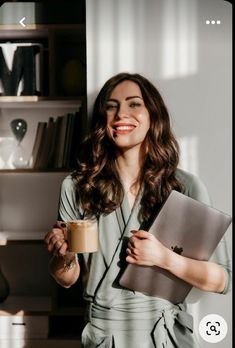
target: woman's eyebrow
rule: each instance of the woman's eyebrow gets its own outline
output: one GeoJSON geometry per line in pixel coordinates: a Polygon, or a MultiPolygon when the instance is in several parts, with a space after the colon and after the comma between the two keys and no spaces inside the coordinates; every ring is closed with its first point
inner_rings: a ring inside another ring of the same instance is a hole
{"type": "Polygon", "coordinates": [[[142,100],[143,100],[143,98],[139,96],[130,96],[124,99],[127,100],[134,98],[138,98],[142,100]]]}
{"type": "MultiPolygon", "coordinates": [[[[142,100],[143,100],[143,98],[139,96],[129,96],[125,98],[126,101],[134,98],[138,98],[142,100]]],[[[118,100],[116,99],[111,98],[106,101],[108,102],[114,102],[118,103],[118,100]]]]}
{"type": "Polygon", "coordinates": [[[114,99],[108,99],[107,102],[111,102],[109,101],[114,102],[118,103],[118,100],[114,99]]]}

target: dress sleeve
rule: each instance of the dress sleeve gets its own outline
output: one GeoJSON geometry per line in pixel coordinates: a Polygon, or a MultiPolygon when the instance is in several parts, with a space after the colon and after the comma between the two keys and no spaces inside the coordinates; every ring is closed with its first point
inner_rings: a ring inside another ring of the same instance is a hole
{"type": "MultiPolygon", "coordinates": [[[[208,205],[212,206],[211,200],[205,185],[199,178],[194,175],[184,172],[180,170],[178,176],[184,186],[184,192],[182,192],[192,198],[202,202],[208,205]]],[[[217,246],[210,258],[209,261],[214,262],[222,266],[225,271],[226,279],[226,284],[222,294],[226,294],[231,290],[232,284],[232,265],[231,256],[228,249],[226,238],[226,232],[225,234],[217,246]]]]}
{"type": "Polygon", "coordinates": [[[81,218],[81,214],[77,206],[76,199],[76,189],[75,185],[71,176],[67,176],[63,181],[61,187],[60,193],[60,197],[58,211],[58,220],[68,222],[66,221],[79,219],[81,218]]]}

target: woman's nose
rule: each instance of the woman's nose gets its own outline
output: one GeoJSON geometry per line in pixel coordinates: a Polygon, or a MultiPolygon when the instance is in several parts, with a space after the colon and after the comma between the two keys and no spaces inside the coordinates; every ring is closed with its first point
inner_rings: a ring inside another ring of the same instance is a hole
{"type": "Polygon", "coordinates": [[[124,118],[129,116],[128,109],[125,105],[121,104],[118,109],[117,112],[117,116],[120,118],[124,118]]]}

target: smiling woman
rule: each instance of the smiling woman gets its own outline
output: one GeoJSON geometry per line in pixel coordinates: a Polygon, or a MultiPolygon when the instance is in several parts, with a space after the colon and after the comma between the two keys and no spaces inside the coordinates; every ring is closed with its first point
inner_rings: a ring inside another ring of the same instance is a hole
{"type": "MultiPolygon", "coordinates": [[[[165,200],[172,189],[181,190],[182,185],[174,174],[179,159],[177,142],[171,130],[169,114],[162,98],[155,86],[143,76],[136,74],[121,73],[108,80],[100,91],[95,101],[90,134],[81,148],[79,167],[74,175],[79,187],[79,198],[82,202],[87,215],[92,214],[109,213],[116,209],[122,203],[125,192],[129,192],[129,196],[136,196],[142,183],[145,183],[141,203],[141,213],[145,221],[149,219],[155,205],[165,200]],[[87,157],[87,153],[92,153],[92,157],[87,157]],[[97,197],[91,200],[89,195],[97,197]],[[91,166],[94,174],[90,175],[91,166]]],[[[134,202],[132,197],[128,197],[132,207],[134,202]]]]}
{"type": "Polygon", "coordinates": [[[158,91],[152,83],[139,74],[121,73],[109,79],[101,89],[94,104],[90,133],[81,147],[76,171],[67,177],[62,183],[57,226],[46,235],[45,240],[49,251],[53,253],[50,265],[51,273],[58,283],[66,287],[73,285],[77,280],[81,270],[76,255],[68,250],[66,223],[62,222],[93,217],[97,218],[99,229],[99,250],[92,254],[79,254],[79,260],[84,260],[85,288],[84,296],[87,301],[87,323],[82,334],[82,347],[87,348],[138,348],[159,348],[166,347],[199,348],[193,333],[192,317],[188,314],[184,303],[174,304],[163,298],[150,296],[123,288],[119,283],[120,275],[127,262],[148,267],[158,266],[201,290],[222,293],[227,293],[230,285],[230,263],[225,240],[220,243],[213,256],[213,261],[205,262],[187,258],[167,248],[153,235],[141,229],[143,223],[149,223],[173,189],[209,205],[209,198],[204,184],[196,177],[178,168],[179,154],[177,142],[172,132],[167,109],[158,91]]]}

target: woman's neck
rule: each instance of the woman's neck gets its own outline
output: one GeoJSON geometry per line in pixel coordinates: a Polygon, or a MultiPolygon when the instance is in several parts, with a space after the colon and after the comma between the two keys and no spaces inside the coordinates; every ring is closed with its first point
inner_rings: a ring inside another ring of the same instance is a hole
{"type": "Polygon", "coordinates": [[[120,153],[117,154],[116,162],[117,168],[118,171],[125,191],[128,192],[133,186],[134,185],[138,190],[139,188],[139,178],[140,170],[142,162],[140,154],[141,153],[133,150],[135,149],[129,149],[124,152],[120,153]]]}

